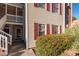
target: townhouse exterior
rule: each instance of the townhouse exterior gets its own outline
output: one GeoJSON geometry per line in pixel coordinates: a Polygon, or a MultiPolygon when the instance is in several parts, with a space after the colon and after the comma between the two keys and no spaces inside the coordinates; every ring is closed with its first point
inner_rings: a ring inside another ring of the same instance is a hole
{"type": "Polygon", "coordinates": [[[48,34],[61,34],[61,33],[64,33],[64,30],[65,30],[65,4],[64,3],[27,3],[27,4],[22,4],[22,3],[8,3],[8,4],[0,3],[0,29],[1,31],[0,31],[0,35],[2,35],[0,36],[0,42],[2,42],[2,41],[5,43],[6,42],[6,44],[4,44],[4,46],[3,47],[1,47],[2,44],[0,43],[0,48],[2,48],[4,50],[7,51],[6,54],[7,54],[8,51],[8,47],[7,46],[9,43],[12,44],[13,42],[15,43],[17,41],[18,42],[18,41],[24,41],[24,43],[26,47],[26,49],[32,48],[32,47],[35,47],[35,42],[37,37],[41,36],[41,35],[48,35],[48,34]],[[4,41],[3,40],[2,38],[4,38],[4,41]],[[7,47],[5,48],[5,46],[7,47]],[[2,36],[2,38],[1,37],[2,36]],[[4,49],[3,48],[4,47],[4,49]],[[7,40],[7,41],[6,40],[7,40]],[[4,41],[5,41],[5,42],[4,41]],[[7,45],[6,44],[7,44],[7,45]]]}
{"type": "Polygon", "coordinates": [[[65,4],[63,3],[31,3],[27,4],[27,15],[28,25],[29,23],[28,28],[28,33],[27,31],[28,35],[28,41],[30,41],[26,43],[28,43],[28,48],[35,47],[35,42],[37,37],[42,35],[55,34],[59,34],[64,32],[65,26],[65,4]]]}

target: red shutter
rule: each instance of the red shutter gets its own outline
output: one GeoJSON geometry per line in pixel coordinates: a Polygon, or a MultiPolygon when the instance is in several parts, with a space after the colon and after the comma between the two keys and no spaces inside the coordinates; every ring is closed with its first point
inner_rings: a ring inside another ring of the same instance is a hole
{"type": "Polygon", "coordinates": [[[52,12],[54,12],[54,3],[52,3],[52,12]]]}
{"type": "Polygon", "coordinates": [[[34,3],[34,7],[37,7],[37,3],[34,3]]]}
{"type": "Polygon", "coordinates": [[[47,24],[47,34],[50,34],[50,26],[51,25],[47,24]]]}
{"type": "Polygon", "coordinates": [[[47,11],[50,11],[50,3],[47,3],[47,11]]]}
{"type": "Polygon", "coordinates": [[[62,3],[60,3],[60,15],[62,15],[62,3]]]}
{"type": "Polygon", "coordinates": [[[62,26],[60,26],[60,33],[62,33],[62,26]]]}
{"type": "Polygon", "coordinates": [[[36,39],[39,35],[39,24],[38,23],[34,23],[34,39],[36,39]]]}

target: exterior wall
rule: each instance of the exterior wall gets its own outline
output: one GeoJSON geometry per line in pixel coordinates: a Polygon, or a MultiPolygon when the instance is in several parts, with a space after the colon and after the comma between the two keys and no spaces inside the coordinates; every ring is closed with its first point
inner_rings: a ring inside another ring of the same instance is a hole
{"type": "MultiPolygon", "coordinates": [[[[33,6],[35,5],[32,3],[33,4],[29,3],[31,4],[27,4],[27,9],[28,7],[27,12],[28,10],[28,15],[27,16],[29,17],[27,17],[29,21],[28,20],[29,26],[28,24],[29,28],[28,26],[29,33],[29,37],[28,35],[29,39],[27,40],[29,40],[28,45],[29,43],[29,48],[34,47],[35,47],[34,33],[34,23],[44,24],[48,25],[47,24],[53,25],[52,24],[60,26],[62,26],[63,31],[62,29],[63,32],[64,30],[65,25],[64,27],[65,24],[64,21],[65,23],[64,16],[66,16],[62,14],[62,15],[57,14],[59,13],[53,13],[48,11],[41,8],[37,8],[33,6]]],[[[64,8],[64,3],[63,6],[62,8],[64,8]]],[[[64,12],[64,9],[61,11],[64,12]]]]}

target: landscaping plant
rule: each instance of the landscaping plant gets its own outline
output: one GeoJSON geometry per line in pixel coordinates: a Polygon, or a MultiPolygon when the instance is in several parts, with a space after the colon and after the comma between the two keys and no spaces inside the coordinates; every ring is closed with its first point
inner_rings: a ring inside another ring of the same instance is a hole
{"type": "Polygon", "coordinates": [[[65,50],[70,48],[72,44],[73,40],[74,42],[74,37],[70,35],[62,34],[55,34],[51,35],[46,35],[38,37],[36,41],[36,54],[40,56],[55,56],[59,55],[65,50]]]}
{"type": "Polygon", "coordinates": [[[65,34],[69,34],[75,37],[75,41],[73,43],[71,47],[71,49],[73,49],[79,52],[79,26],[78,25],[74,25],[72,28],[68,29],[67,28],[65,34]]]}

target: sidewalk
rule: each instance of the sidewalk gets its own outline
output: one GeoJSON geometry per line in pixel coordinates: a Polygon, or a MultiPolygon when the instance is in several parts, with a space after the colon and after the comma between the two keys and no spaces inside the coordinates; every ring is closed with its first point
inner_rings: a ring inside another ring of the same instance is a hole
{"type": "Polygon", "coordinates": [[[30,50],[23,50],[9,55],[10,56],[35,56],[35,55],[32,49],[28,49],[30,50]]]}

